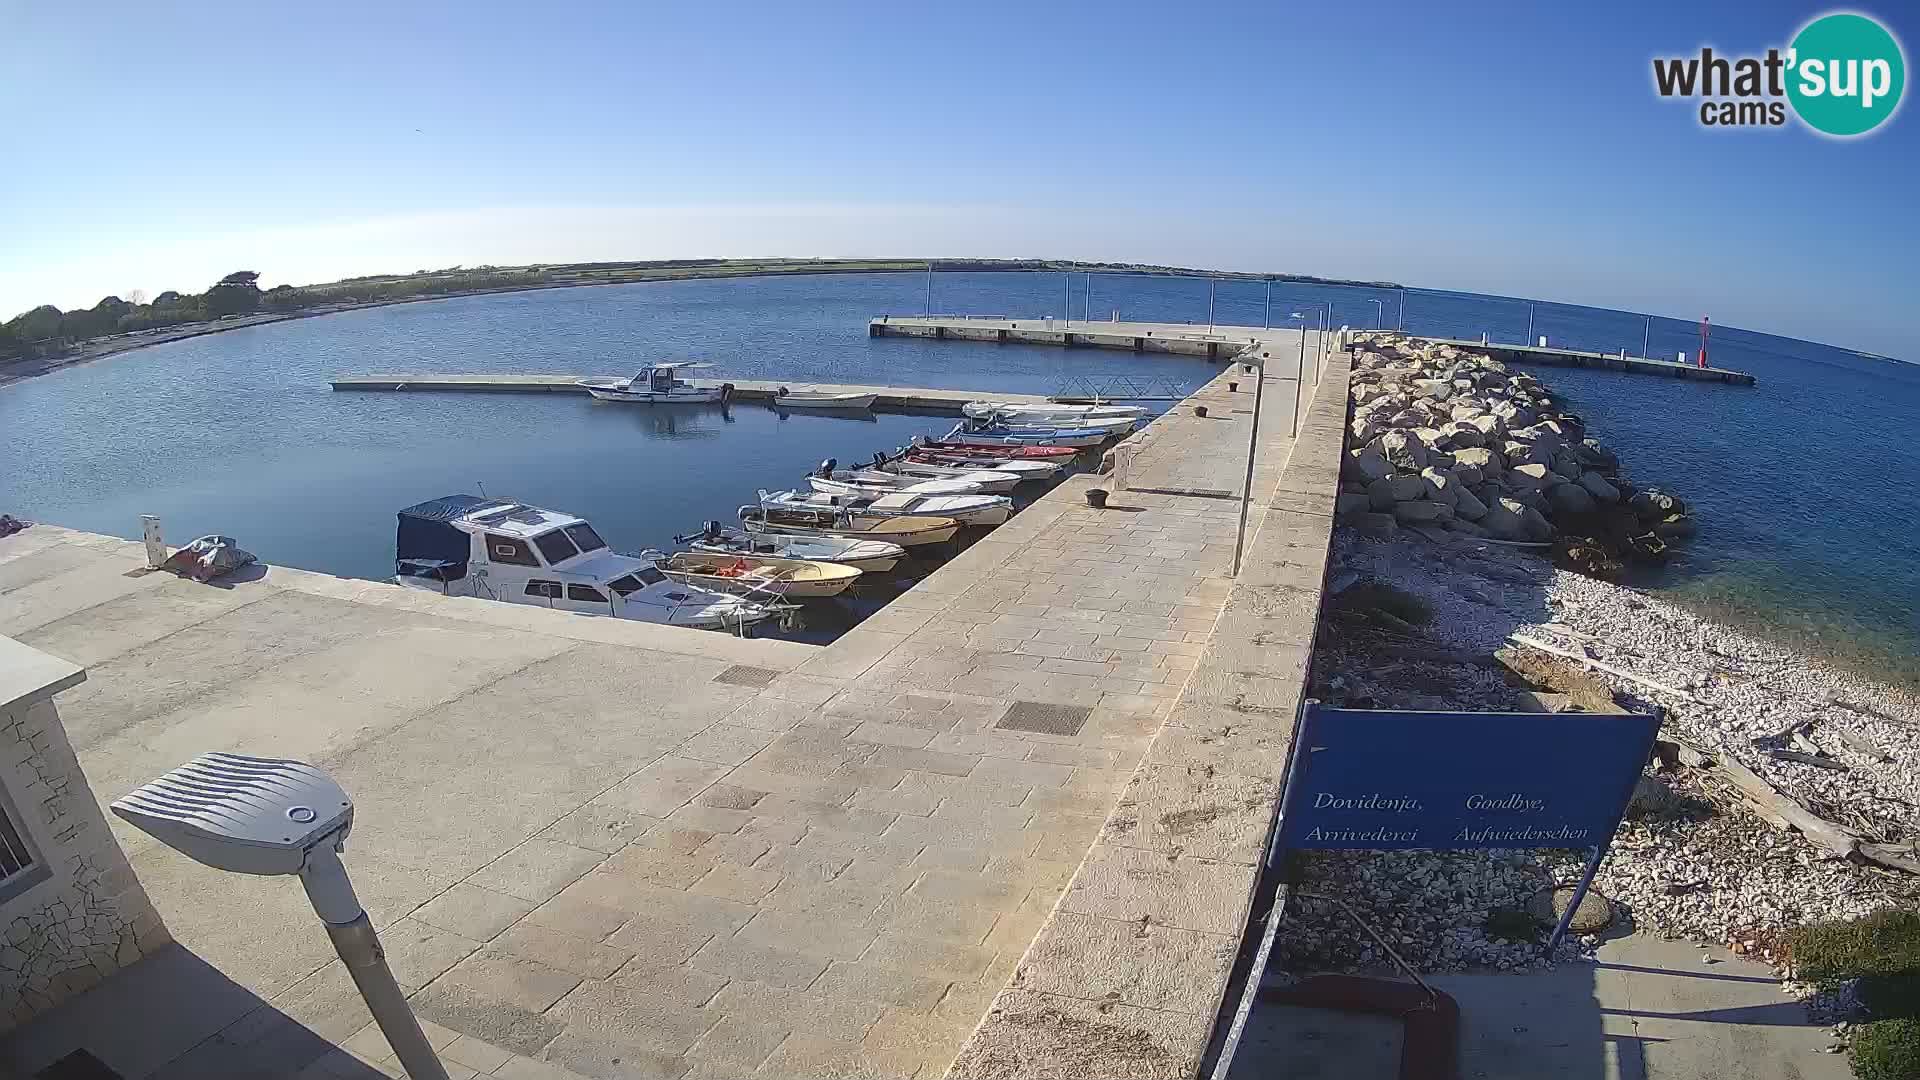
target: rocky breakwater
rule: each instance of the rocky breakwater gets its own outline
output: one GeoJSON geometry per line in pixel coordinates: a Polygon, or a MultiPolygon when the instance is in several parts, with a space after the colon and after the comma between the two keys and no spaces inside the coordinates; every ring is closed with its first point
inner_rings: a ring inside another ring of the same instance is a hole
{"type": "Polygon", "coordinates": [[[1695,524],[1680,498],[1658,489],[1638,487],[1622,476],[1617,456],[1586,433],[1583,421],[1559,408],[1550,390],[1535,377],[1466,349],[1395,335],[1365,340],[1355,360],[1350,386],[1351,414],[1348,447],[1336,512],[1367,532],[1389,532],[1397,525],[1445,529],[1470,536],[1513,542],[1559,543],[1560,552],[1572,566],[1606,576],[1624,559],[1658,560],[1665,556],[1668,542],[1692,535],[1695,524]]]}

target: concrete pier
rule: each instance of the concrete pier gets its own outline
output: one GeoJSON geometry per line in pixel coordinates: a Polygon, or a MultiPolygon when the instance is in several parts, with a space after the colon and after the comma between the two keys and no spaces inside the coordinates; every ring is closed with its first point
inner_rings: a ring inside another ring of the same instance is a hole
{"type": "MultiPolygon", "coordinates": [[[[988,342],[1037,344],[1129,350],[1225,359],[1250,342],[1289,332],[1248,326],[1104,321],[1013,320],[999,318],[882,316],[869,322],[869,336],[904,336],[988,342]]],[[[1439,342],[1486,352],[1501,361],[1523,365],[1596,368],[1690,380],[1752,386],[1758,381],[1749,373],[1710,367],[1704,368],[1658,359],[1512,343],[1483,343],[1477,340],[1429,338],[1439,342]]],[[[1341,345],[1365,339],[1369,334],[1394,332],[1347,329],[1328,335],[1341,345]]]]}
{"type": "MultiPolygon", "coordinates": [[[[1279,359],[1261,374],[1225,370],[1191,399],[1137,436],[1120,476],[1073,476],[830,646],[751,640],[432,593],[269,566],[210,587],[148,572],[140,543],[39,525],[0,541],[0,632],[91,670],[59,703],[96,798],[104,801],[208,748],[303,758],[328,768],[357,800],[348,863],[429,1036],[450,1064],[497,1077],[552,1076],[1187,1077],[1203,1055],[1253,903],[1320,601],[1346,404],[1346,359],[1307,352],[1304,388],[1293,383],[1298,337],[1276,330],[1255,343],[1279,359]],[[1245,566],[1229,577],[1258,378],[1263,380],[1245,566]],[[1106,510],[1086,504],[1094,485],[1111,489],[1106,510]]],[[[392,1057],[291,881],[219,875],[115,822],[121,845],[181,948],[143,962],[0,1041],[0,1066],[30,1074],[83,1045],[123,1075],[395,1075],[392,1057]]]]}
{"type": "MultiPolygon", "coordinates": [[[[780,387],[829,393],[874,394],[876,410],[959,414],[964,403],[986,399],[1009,401],[1041,401],[1041,395],[930,388],[913,388],[751,380],[692,380],[693,386],[718,386],[723,381],[732,382],[736,401],[774,404],[780,387]]],[[[339,377],[330,382],[335,391],[384,392],[562,393],[586,396],[586,389],[578,385],[578,379],[598,376],[552,375],[402,374],[339,377]]]]}

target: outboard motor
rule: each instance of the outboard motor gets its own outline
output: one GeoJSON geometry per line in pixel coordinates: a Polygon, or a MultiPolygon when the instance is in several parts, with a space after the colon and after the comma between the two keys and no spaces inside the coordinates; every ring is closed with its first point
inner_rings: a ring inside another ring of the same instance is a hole
{"type": "Polygon", "coordinates": [[[720,539],[722,528],[720,523],[716,520],[708,520],[703,523],[703,537],[711,542],[720,539]]]}
{"type": "Polygon", "coordinates": [[[734,396],[735,388],[734,384],[727,382],[722,384],[721,389],[721,402],[726,403],[730,402],[734,396]]]}
{"type": "Polygon", "coordinates": [[[888,459],[885,453],[876,451],[873,456],[872,463],[877,468],[884,465],[888,459]]]}
{"type": "Polygon", "coordinates": [[[822,478],[826,478],[830,479],[837,465],[837,459],[833,458],[829,458],[821,462],[817,470],[816,475],[822,478]]]}

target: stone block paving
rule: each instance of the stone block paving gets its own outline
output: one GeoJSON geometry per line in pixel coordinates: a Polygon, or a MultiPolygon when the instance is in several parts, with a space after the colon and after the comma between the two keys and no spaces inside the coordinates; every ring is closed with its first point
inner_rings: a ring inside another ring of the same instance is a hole
{"type": "MultiPolygon", "coordinates": [[[[1189,677],[1227,598],[1237,500],[1119,489],[1102,512],[1086,507],[1082,493],[1095,479],[1076,477],[976,544],[858,631],[793,671],[416,912],[412,918],[471,940],[473,949],[413,996],[419,1014],[457,1036],[445,1056],[482,1074],[519,1077],[940,1077],[1048,920],[1189,677]]],[[[1128,487],[1237,487],[1245,426],[1184,415],[1161,421],[1130,471],[1128,487]]],[[[1195,918],[1195,927],[1155,926],[1137,956],[1150,1007],[1190,1004],[1181,973],[1229,956],[1237,927],[1195,918]]],[[[1130,939],[1141,931],[1131,912],[1075,916],[1085,933],[1130,939]]],[[[395,1069],[371,1027],[347,1047],[376,1069],[395,1069]]],[[[1071,967],[1033,990],[1080,995],[1071,967]]]]}

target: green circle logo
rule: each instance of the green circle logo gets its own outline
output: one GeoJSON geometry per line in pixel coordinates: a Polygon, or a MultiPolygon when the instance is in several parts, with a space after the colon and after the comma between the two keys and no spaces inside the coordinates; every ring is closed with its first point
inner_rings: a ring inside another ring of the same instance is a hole
{"type": "Polygon", "coordinates": [[[1790,47],[1788,96],[1798,116],[1812,128],[1827,135],[1845,137],[1861,135],[1879,126],[1896,112],[1904,87],[1904,56],[1899,44],[1890,32],[1873,19],[1853,13],[1836,13],[1821,17],[1808,24],[1795,37],[1790,47]]]}

